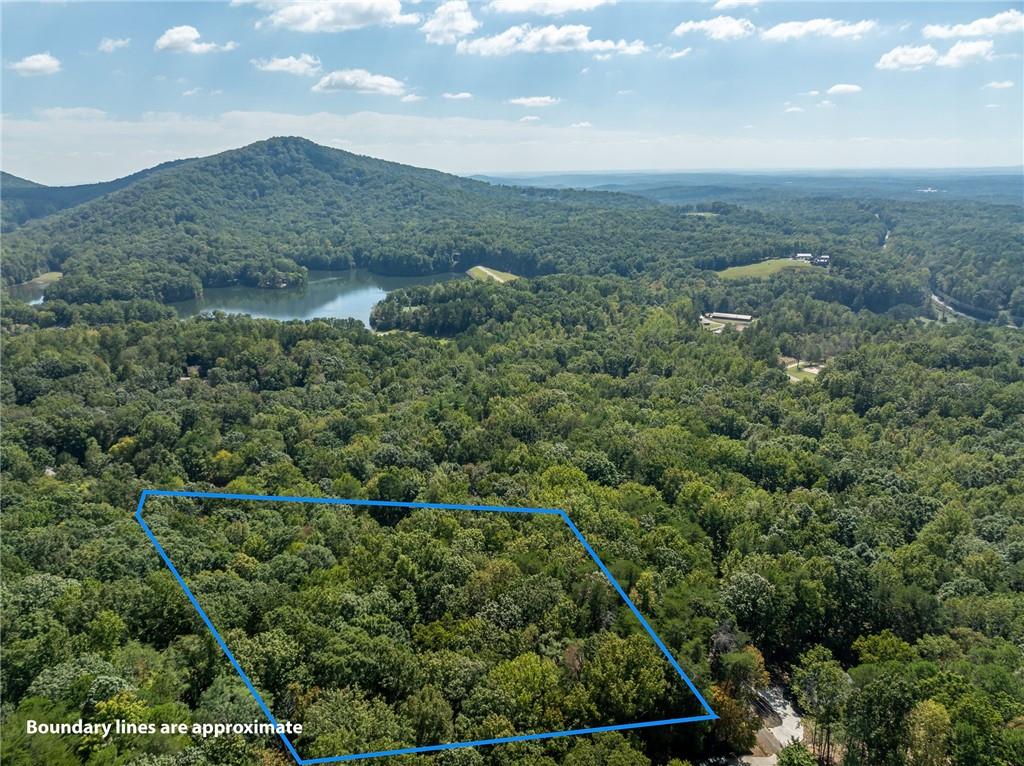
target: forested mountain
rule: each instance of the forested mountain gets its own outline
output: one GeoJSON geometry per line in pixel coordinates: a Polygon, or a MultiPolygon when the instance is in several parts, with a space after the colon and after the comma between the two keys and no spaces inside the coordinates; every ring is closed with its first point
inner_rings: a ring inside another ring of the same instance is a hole
{"type": "Polygon", "coordinates": [[[8,282],[24,280],[46,269],[62,270],[66,277],[51,289],[50,296],[78,302],[139,297],[168,300],[192,297],[204,286],[240,283],[271,287],[303,281],[306,268],[366,266],[380,273],[419,274],[467,267],[481,261],[527,275],[560,271],[631,274],[651,269],[654,263],[686,262],[711,253],[731,263],[787,254],[819,242],[812,232],[734,207],[717,216],[694,216],[629,195],[499,187],[446,174],[399,165],[323,147],[301,139],[274,139],[163,170],[126,188],[19,229],[6,238],[4,276],[8,282]]]}
{"type": "Polygon", "coordinates": [[[1019,206],[945,200],[916,203],[858,198],[848,191],[836,197],[808,197],[815,190],[835,191],[823,181],[799,193],[778,193],[780,186],[744,187],[743,207],[712,200],[730,197],[727,186],[700,187],[687,205],[663,204],[632,194],[496,185],[356,155],[295,138],[276,138],[202,159],[170,163],[106,184],[50,189],[5,176],[5,216],[23,219],[43,215],[5,236],[3,279],[10,285],[53,269],[65,277],[47,290],[47,299],[74,303],[142,299],[166,302],[194,297],[205,287],[240,284],[271,288],[304,283],[307,268],[367,267],[380,274],[428,274],[485,264],[525,275],[567,273],[665,276],[726,267],[806,251],[831,254],[831,300],[882,312],[903,304],[923,312],[931,289],[1002,322],[1024,311],[1024,223],[1019,206]],[[895,247],[882,252],[886,230],[893,229],[895,247]]]}

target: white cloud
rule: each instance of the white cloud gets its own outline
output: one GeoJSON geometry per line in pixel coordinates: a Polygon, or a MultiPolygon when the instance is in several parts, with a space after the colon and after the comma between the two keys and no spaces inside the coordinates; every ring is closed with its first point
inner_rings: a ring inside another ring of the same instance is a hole
{"type": "Polygon", "coordinates": [[[473,93],[462,91],[464,92],[446,92],[442,94],[442,97],[449,100],[469,100],[473,98],[473,93]]]}
{"type": "Polygon", "coordinates": [[[953,68],[957,68],[980,59],[987,60],[993,57],[993,42],[989,40],[977,40],[975,41],[959,41],[953,45],[947,53],[937,59],[935,63],[940,66],[953,68]]]}
{"type": "Polygon", "coordinates": [[[781,23],[761,31],[760,36],[765,40],[781,42],[813,36],[837,38],[859,39],[863,35],[876,29],[878,23],[870,19],[852,22],[827,18],[818,18],[804,21],[794,21],[781,23]]]}
{"type": "Polygon", "coordinates": [[[167,29],[158,39],[155,44],[155,49],[196,54],[202,54],[214,52],[230,51],[237,47],[237,42],[228,42],[222,45],[206,42],[199,42],[200,34],[195,27],[188,25],[182,25],[167,29]]]}
{"type": "Polygon", "coordinates": [[[945,25],[926,25],[922,30],[923,35],[928,38],[981,37],[1024,31],[1024,13],[1016,9],[1011,9],[990,17],[977,19],[967,24],[945,25]]]}
{"type": "Polygon", "coordinates": [[[681,22],[673,31],[674,36],[681,36],[694,31],[703,32],[707,37],[717,40],[731,40],[743,38],[752,35],[755,30],[754,24],[747,19],[728,16],[720,16],[707,20],[681,22]]]}
{"type": "Polygon", "coordinates": [[[541,15],[556,16],[571,12],[592,10],[600,6],[614,2],[616,0],[493,0],[486,6],[488,10],[503,13],[532,14],[541,15]]]}
{"type": "Polygon", "coordinates": [[[107,118],[107,113],[100,109],[85,107],[53,107],[38,110],[38,114],[49,120],[58,120],[79,121],[84,120],[93,121],[107,118]]]}
{"type": "Polygon", "coordinates": [[[935,48],[929,45],[921,46],[899,46],[882,55],[875,65],[876,69],[891,70],[916,71],[927,65],[932,64],[938,59],[939,55],[935,48]]]}
{"type": "Polygon", "coordinates": [[[800,107],[796,106],[791,106],[787,107],[783,110],[787,113],[799,113],[804,111],[804,109],[800,107]]]}
{"type": "Polygon", "coordinates": [[[130,38],[115,38],[103,37],[97,46],[97,50],[104,53],[111,53],[120,48],[127,47],[130,43],[130,38]]]}
{"type": "Polygon", "coordinates": [[[200,87],[194,87],[185,91],[180,95],[187,97],[191,96],[196,95],[201,92],[202,88],[200,87]]]}
{"type": "Polygon", "coordinates": [[[816,90],[811,90],[803,92],[796,94],[800,96],[815,97],[820,95],[820,91],[816,90]]]}
{"type": "Polygon", "coordinates": [[[665,47],[667,48],[661,48],[658,55],[663,58],[667,58],[671,60],[674,60],[686,57],[692,52],[692,48],[688,47],[677,50],[665,47]]]}
{"type": "Polygon", "coordinates": [[[425,97],[420,95],[414,94],[407,94],[402,96],[400,100],[402,102],[409,103],[413,103],[425,100],[425,97]]]}
{"type": "Polygon", "coordinates": [[[832,95],[836,95],[860,93],[863,90],[861,86],[854,84],[840,83],[832,86],[827,90],[827,94],[832,95]]]}
{"type": "Polygon", "coordinates": [[[473,33],[481,24],[473,16],[468,3],[464,0],[449,0],[436,8],[433,14],[420,28],[424,33],[428,42],[436,44],[453,44],[459,39],[473,33]]]}
{"type": "Polygon", "coordinates": [[[20,60],[7,65],[11,69],[21,76],[35,76],[56,74],[61,71],[61,64],[59,60],[48,52],[30,55],[20,60]]]}
{"type": "Polygon", "coordinates": [[[520,97],[509,99],[507,103],[521,106],[530,107],[546,107],[558,104],[561,99],[557,97],[547,96],[531,96],[529,97],[520,97]]]}
{"type": "Polygon", "coordinates": [[[988,89],[1006,89],[1014,87],[1014,82],[1010,80],[1005,81],[994,81],[990,82],[983,86],[983,88],[988,89]]]}
{"type": "Polygon", "coordinates": [[[717,0],[712,7],[713,10],[726,10],[739,7],[751,7],[759,5],[760,0],[717,0]]]}
{"type": "Polygon", "coordinates": [[[621,96],[632,95],[635,91],[632,89],[621,89],[616,92],[616,95],[621,96]]]}
{"type": "Polygon", "coordinates": [[[900,46],[884,54],[875,65],[877,69],[915,71],[932,64],[944,67],[957,68],[978,60],[991,60],[994,56],[992,40],[975,40],[973,41],[958,41],[942,56],[932,45],[914,46],[900,46]]]}
{"type": "Polygon", "coordinates": [[[405,84],[392,77],[372,73],[364,69],[346,69],[333,71],[323,76],[311,90],[318,92],[333,92],[350,91],[366,94],[373,94],[393,96],[405,96],[405,84]]]}
{"type": "Polygon", "coordinates": [[[994,108],[998,108],[1001,106],[998,104],[994,103],[990,103],[985,105],[985,108],[990,108],[990,109],[994,108]]]}
{"type": "Polygon", "coordinates": [[[382,25],[386,26],[419,23],[420,17],[416,14],[406,14],[402,12],[401,0],[322,0],[299,2],[290,2],[286,0],[232,0],[232,5],[254,4],[261,9],[270,11],[269,15],[257,23],[257,27],[267,24],[295,31],[311,33],[323,32],[327,33],[347,31],[370,26],[382,25]]]}
{"type": "Polygon", "coordinates": [[[582,121],[580,122],[575,122],[570,125],[571,128],[590,128],[594,126],[588,121],[582,121]]]}
{"type": "Polygon", "coordinates": [[[622,40],[593,40],[589,38],[590,26],[575,25],[532,27],[529,23],[512,27],[494,36],[458,41],[457,52],[489,56],[502,56],[514,53],[560,53],[574,51],[608,54],[636,55],[648,51],[647,47],[640,39],[629,42],[622,40]]]}
{"type": "Polygon", "coordinates": [[[817,107],[822,108],[830,108],[835,106],[835,103],[828,99],[824,99],[816,104],[817,107]]]}
{"type": "Polygon", "coordinates": [[[520,118],[518,122],[524,123],[540,121],[540,117],[535,115],[527,115],[520,118]]]}
{"type": "Polygon", "coordinates": [[[278,72],[301,76],[313,76],[321,72],[321,62],[318,58],[310,54],[303,53],[298,56],[278,57],[267,59],[254,59],[250,62],[259,70],[267,72],[278,72]]]}

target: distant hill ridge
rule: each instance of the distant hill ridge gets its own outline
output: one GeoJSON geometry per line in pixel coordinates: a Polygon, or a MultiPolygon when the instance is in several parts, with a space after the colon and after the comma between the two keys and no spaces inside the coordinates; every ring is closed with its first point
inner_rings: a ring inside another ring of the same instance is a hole
{"type": "Polygon", "coordinates": [[[47,186],[0,171],[0,188],[2,192],[0,199],[0,225],[4,233],[12,231],[27,222],[91,200],[132,184],[151,175],[181,164],[189,160],[174,160],[111,181],[67,186],[47,186]]]}

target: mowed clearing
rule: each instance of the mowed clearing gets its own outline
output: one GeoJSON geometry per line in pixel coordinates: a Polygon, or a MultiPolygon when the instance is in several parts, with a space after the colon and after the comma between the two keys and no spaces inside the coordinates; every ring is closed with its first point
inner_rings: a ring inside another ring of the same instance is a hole
{"type": "Polygon", "coordinates": [[[493,281],[502,284],[517,279],[518,275],[482,266],[474,266],[467,272],[471,278],[480,281],[493,281]]]}
{"type": "Polygon", "coordinates": [[[62,278],[62,272],[56,271],[49,271],[19,285],[17,286],[29,286],[44,287],[54,283],[62,278]]]}
{"type": "Polygon", "coordinates": [[[778,258],[741,266],[731,267],[717,273],[721,278],[729,280],[751,278],[764,279],[786,269],[795,268],[811,268],[810,264],[804,261],[799,261],[788,258],[778,258]]]}

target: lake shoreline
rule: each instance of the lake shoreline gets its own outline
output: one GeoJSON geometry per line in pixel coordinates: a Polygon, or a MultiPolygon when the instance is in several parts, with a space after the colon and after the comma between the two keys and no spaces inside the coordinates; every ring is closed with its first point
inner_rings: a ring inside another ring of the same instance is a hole
{"type": "Polygon", "coordinates": [[[392,276],[376,274],[366,269],[346,269],[342,270],[309,270],[307,282],[303,285],[270,289],[237,285],[205,289],[202,297],[166,304],[175,309],[181,319],[219,311],[230,314],[242,314],[281,321],[356,318],[370,330],[370,315],[374,306],[394,290],[417,286],[435,284],[468,278],[464,272],[451,272],[422,276],[392,276]]]}

